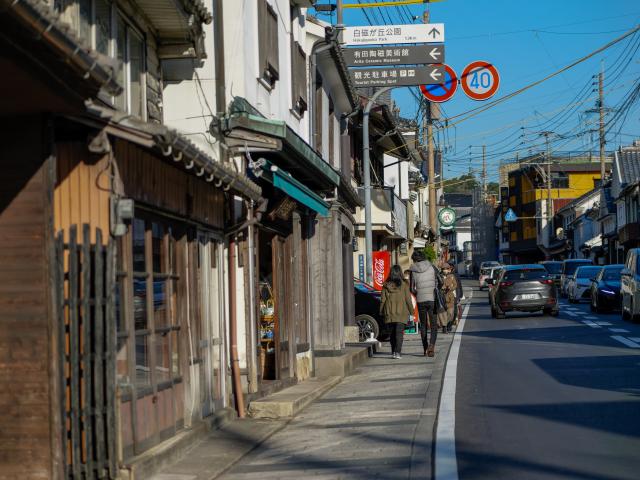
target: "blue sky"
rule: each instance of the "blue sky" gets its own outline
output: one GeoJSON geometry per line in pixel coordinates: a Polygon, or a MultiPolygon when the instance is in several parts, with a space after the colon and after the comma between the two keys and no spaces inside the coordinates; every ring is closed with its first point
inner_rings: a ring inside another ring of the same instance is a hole
{"type": "MultiPolygon", "coordinates": [[[[532,89],[453,127],[439,130],[438,140],[445,153],[445,177],[479,170],[481,162],[481,145],[486,144],[490,177],[495,179],[500,161],[513,161],[517,152],[521,157],[544,148],[544,139],[538,132],[550,130],[549,139],[553,151],[598,150],[597,134],[589,132],[597,127],[597,116],[586,111],[595,107],[597,85],[591,85],[603,64],[605,71],[605,105],[611,109],[607,115],[607,121],[612,121],[607,138],[607,149],[612,149],[640,138],[640,99],[624,110],[620,107],[640,81],[640,31],[589,60],[532,89]]],[[[480,2],[465,0],[445,0],[429,5],[431,21],[445,24],[446,62],[459,74],[468,63],[477,60],[489,61],[499,69],[501,76],[500,90],[490,101],[517,90],[565,66],[604,45],[640,23],[640,0],[535,0],[499,0],[480,2]]],[[[345,9],[344,20],[347,25],[363,25],[387,23],[409,23],[412,16],[421,18],[425,8],[423,4],[401,7],[358,9],[345,9]]],[[[484,104],[468,99],[459,87],[454,99],[442,104],[445,117],[453,117],[484,104]]],[[[395,89],[392,96],[399,106],[403,117],[415,119],[418,103],[409,88],[395,89]]],[[[320,15],[321,19],[335,23],[335,16],[320,15]]],[[[344,0],[345,5],[359,0],[344,0]]],[[[376,3],[372,0],[361,0],[362,3],[376,3]]],[[[329,0],[319,0],[318,4],[329,3],[329,0]]]]}

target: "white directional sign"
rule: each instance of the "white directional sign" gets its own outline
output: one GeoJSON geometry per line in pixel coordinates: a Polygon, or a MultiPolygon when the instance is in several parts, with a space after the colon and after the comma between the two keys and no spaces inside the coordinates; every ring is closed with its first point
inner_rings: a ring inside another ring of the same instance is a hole
{"type": "Polygon", "coordinates": [[[355,87],[386,86],[407,86],[430,85],[437,84],[443,82],[445,71],[444,66],[416,66],[406,67],[368,68],[350,69],[349,72],[352,80],[355,87]]]}
{"type": "Polygon", "coordinates": [[[417,24],[397,25],[375,26],[364,26],[346,27],[343,32],[343,42],[347,45],[390,44],[421,43],[443,43],[445,39],[444,34],[444,24],[440,23],[434,24],[417,24]]]}
{"type": "Polygon", "coordinates": [[[444,45],[433,45],[423,46],[408,45],[404,46],[371,47],[349,48],[342,49],[345,60],[348,66],[384,66],[408,64],[440,64],[444,63],[444,45]]]}

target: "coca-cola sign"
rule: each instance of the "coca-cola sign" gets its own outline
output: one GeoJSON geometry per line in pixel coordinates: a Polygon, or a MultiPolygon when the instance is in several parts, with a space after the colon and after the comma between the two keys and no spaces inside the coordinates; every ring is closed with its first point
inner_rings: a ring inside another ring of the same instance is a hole
{"type": "Polygon", "coordinates": [[[372,260],[373,262],[373,287],[377,290],[382,290],[385,281],[389,274],[391,263],[390,251],[374,251],[372,260]]]}

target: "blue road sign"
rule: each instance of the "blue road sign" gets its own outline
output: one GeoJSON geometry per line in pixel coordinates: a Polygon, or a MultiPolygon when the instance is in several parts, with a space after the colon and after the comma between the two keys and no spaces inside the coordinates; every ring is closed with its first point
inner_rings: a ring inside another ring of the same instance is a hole
{"type": "Polygon", "coordinates": [[[518,218],[516,214],[513,210],[514,209],[509,208],[505,215],[504,220],[507,222],[513,222],[517,220],[518,218]]]}

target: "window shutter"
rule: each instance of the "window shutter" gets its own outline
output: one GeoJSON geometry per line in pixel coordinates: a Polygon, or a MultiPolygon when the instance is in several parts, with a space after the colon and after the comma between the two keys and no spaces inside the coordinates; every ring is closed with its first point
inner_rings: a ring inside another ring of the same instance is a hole
{"type": "Polygon", "coordinates": [[[292,60],[292,99],[293,103],[292,107],[301,115],[306,111],[308,106],[307,101],[307,79],[306,56],[301,46],[296,42],[292,42],[291,56],[292,60]]]}
{"type": "Polygon", "coordinates": [[[259,78],[263,77],[268,65],[267,54],[267,40],[269,36],[268,28],[269,29],[267,6],[266,0],[259,0],[258,5],[258,26],[259,48],[259,78]]]}
{"type": "Polygon", "coordinates": [[[267,65],[274,84],[279,78],[279,61],[278,38],[278,21],[277,14],[270,5],[267,5],[267,10],[268,34],[269,36],[265,45],[267,45],[267,65]]]}

